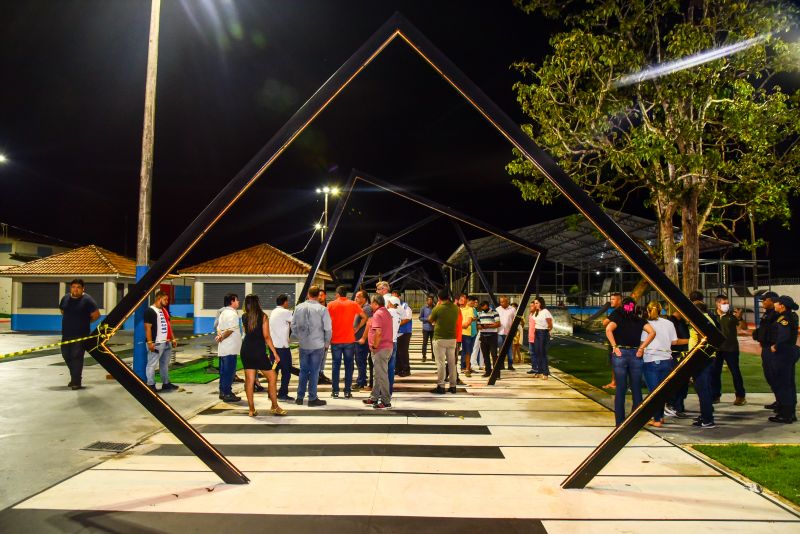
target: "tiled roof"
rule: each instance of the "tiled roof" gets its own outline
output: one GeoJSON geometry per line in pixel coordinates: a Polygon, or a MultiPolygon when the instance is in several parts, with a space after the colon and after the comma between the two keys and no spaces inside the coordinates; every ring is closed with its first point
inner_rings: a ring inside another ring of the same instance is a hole
{"type": "MultiPolygon", "coordinates": [[[[179,270],[179,275],[218,274],[233,275],[237,274],[248,275],[261,275],[282,274],[307,275],[311,268],[309,264],[268,244],[264,243],[240,251],[179,270]]],[[[330,274],[320,271],[319,276],[326,279],[330,279],[330,274]]]]}
{"type": "Polygon", "coordinates": [[[104,275],[128,277],[135,278],[135,260],[128,258],[94,245],[90,245],[56,254],[2,271],[3,276],[29,276],[74,275],[78,276],[95,275],[104,275]]]}

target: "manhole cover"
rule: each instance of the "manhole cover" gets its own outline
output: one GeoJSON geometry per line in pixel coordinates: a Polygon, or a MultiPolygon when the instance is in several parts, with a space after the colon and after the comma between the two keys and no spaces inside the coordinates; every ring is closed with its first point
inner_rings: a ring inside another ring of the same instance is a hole
{"type": "Polygon", "coordinates": [[[122,452],[132,447],[134,445],[130,443],[108,442],[102,441],[98,441],[82,448],[81,450],[101,451],[110,452],[122,452]]]}

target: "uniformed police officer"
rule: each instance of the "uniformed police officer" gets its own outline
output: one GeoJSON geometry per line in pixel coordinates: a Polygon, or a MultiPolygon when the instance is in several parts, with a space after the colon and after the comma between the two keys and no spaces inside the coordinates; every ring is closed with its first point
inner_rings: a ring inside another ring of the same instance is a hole
{"type": "MultiPolygon", "coordinates": [[[[754,341],[758,341],[761,347],[762,368],[766,380],[770,388],[774,394],[775,390],[771,374],[771,367],[770,363],[772,355],[768,338],[770,327],[777,315],[774,309],[774,303],[779,297],[777,293],[769,291],[760,296],[762,300],[761,304],[765,311],[759,322],[759,326],[753,330],[752,337],[754,341]]],[[[766,405],[763,408],[774,410],[777,408],[777,401],[766,405]]]]}
{"type": "Polygon", "coordinates": [[[768,418],[771,422],[788,424],[797,420],[796,413],[796,385],[794,379],[796,363],[800,354],[796,345],[798,330],[798,316],[795,312],[799,307],[789,295],[783,295],[778,298],[774,305],[777,315],[771,326],[769,335],[770,349],[772,356],[770,360],[773,383],[778,405],[775,416],[768,418]]]}

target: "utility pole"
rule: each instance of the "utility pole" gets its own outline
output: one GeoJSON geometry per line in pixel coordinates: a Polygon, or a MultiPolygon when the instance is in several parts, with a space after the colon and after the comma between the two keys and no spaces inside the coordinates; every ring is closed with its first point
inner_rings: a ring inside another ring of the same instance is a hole
{"type": "MultiPolygon", "coordinates": [[[[139,208],[137,234],[137,255],[136,280],[140,280],[148,270],[150,247],[151,206],[152,198],[152,180],[157,71],[160,12],[161,0],[151,0],[151,12],[146,80],[146,84],[140,177],[139,208]]],[[[134,372],[144,380],[147,357],[146,337],[144,330],[144,311],[147,306],[146,302],[135,311],[134,328],[134,372]]]]}

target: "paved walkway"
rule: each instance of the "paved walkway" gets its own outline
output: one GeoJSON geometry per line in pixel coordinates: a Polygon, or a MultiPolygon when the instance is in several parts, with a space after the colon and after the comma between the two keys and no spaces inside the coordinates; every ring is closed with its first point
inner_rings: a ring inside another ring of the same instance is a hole
{"type": "MultiPolygon", "coordinates": [[[[156,433],[129,453],[117,455],[0,513],[0,532],[112,531],[119,532],[227,531],[277,529],[289,532],[325,532],[341,529],[357,532],[661,532],[678,529],[684,532],[800,532],[800,515],[765,496],[754,492],[652,432],[642,431],[585,490],[561,490],[560,483],[613,428],[613,413],[560,379],[536,380],[521,372],[506,373],[496,387],[486,387],[483,378],[465,378],[467,385],[459,394],[435,395],[427,392],[433,385],[433,365],[420,362],[418,346],[412,345],[414,375],[397,381],[392,410],[377,411],[362,405],[363,392],[350,399],[328,399],[329,386],[320,388],[329,405],[321,409],[289,404],[290,416],[248,418],[244,407],[219,404],[190,419],[194,425],[252,480],[247,486],[224,485],[167,432],[156,433]]],[[[258,407],[267,414],[268,398],[259,395],[258,407]]]]}

